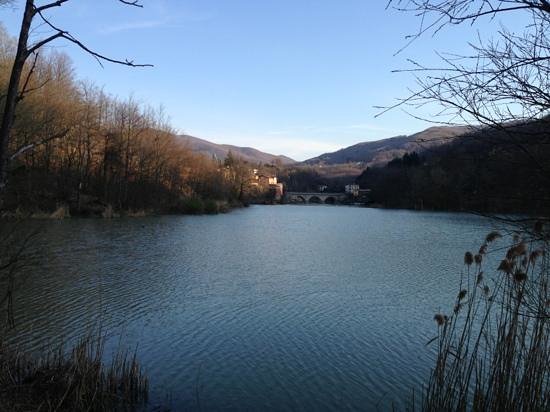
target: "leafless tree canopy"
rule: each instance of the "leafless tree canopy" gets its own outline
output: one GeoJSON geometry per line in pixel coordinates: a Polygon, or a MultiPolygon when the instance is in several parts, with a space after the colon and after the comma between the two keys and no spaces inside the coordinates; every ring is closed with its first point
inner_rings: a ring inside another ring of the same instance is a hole
{"type": "Polygon", "coordinates": [[[433,66],[411,59],[409,69],[396,71],[409,73],[416,82],[407,96],[402,96],[393,106],[383,108],[383,112],[397,108],[435,124],[469,125],[461,129],[459,138],[440,136],[436,146],[430,146],[431,140],[417,140],[420,152],[416,162],[411,162],[411,153],[381,168],[368,168],[358,179],[362,185],[370,188],[373,199],[389,207],[403,207],[471,211],[492,214],[522,212],[539,216],[550,216],[550,198],[547,189],[550,185],[550,136],[548,132],[550,119],[550,43],[548,36],[550,9],[546,1],[505,0],[391,0],[387,6],[409,15],[419,23],[415,31],[408,36],[403,48],[428,36],[437,36],[442,30],[451,31],[458,25],[464,26],[462,32],[474,32],[483,24],[476,40],[463,55],[441,52],[433,66]],[[511,21],[516,33],[502,26],[511,21]]]}
{"type": "MultiPolygon", "coordinates": [[[[4,105],[0,128],[0,206],[1,206],[8,176],[8,167],[14,156],[9,152],[11,133],[16,113],[17,104],[24,98],[26,93],[31,91],[27,86],[34,72],[34,68],[37,60],[37,54],[42,47],[57,40],[63,40],[73,44],[95,58],[100,64],[104,61],[111,63],[120,64],[132,67],[143,67],[151,65],[134,63],[131,59],[121,60],[109,57],[91,49],[75,36],[52,22],[46,13],[52,9],[61,7],[71,0],[58,0],[39,4],[34,0],[26,0],[19,34],[9,82],[6,93],[2,100],[4,105]],[[37,21],[52,30],[50,35],[29,45],[29,37],[31,29],[37,21]],[[34,61],[26,79],[21,79],[27,60],[34,55],[34,61]],[[21,82],[23,82],[23,87],[21,90],[21,82]]],[[[117,0],[118,3],[128,6],[141,8],[142,6],[138,0],[117,0]]],[[[10,0],[0,0],[0,5],[8,4],[10,0]]],[[[34,147],[28,147],[24,150],[30,150],[34,147]]],[[[16,156],[22,153],[15,151],[16,156]]],[[[52,139],[60,137],[52,135],[52,139]]]]}
{"type": "Polygon", "coordinates": [[[442,67],[428,67],[419,62],[413,61],[411,71],[415,73],[418,85],[414,93],[397,104],[418,107],[430,102],[440,103],[443,109],[438,114],[452,122],[466,122],[499,127],[505,122],[539,119],[547,115],[550,107],[550,42],[548,36],[550,25],[550,4],[545,0],[536,1],[520,0],[446,0],[442,1],[394,0],[389,4],[397,9],[417,15],[420,21],[418,31],[407,37],[412,42],[428,32],[436,33],[447,26],[461,24],[475,25],[480,19],[491,19],[502,13],[528,13],[529,23],[521,33],[514,33],[501,27],[492,38],[479,40],[474,44],[470,55],[441,54],[442,67]]]}

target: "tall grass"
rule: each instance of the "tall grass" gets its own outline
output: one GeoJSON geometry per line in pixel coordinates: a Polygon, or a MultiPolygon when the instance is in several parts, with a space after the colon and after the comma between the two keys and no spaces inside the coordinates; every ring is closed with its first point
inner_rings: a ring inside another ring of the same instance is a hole
{"type": "Polygon", "coordinates": [[[16,347],[7,345],[3,338],[8,329],[13,329],[15,325],[14,306],[14,295],[17,290],[24,294],[23,269],[32,259],[31,244],[37,232],[24,230],[20,222],[10,223],[0,221],[0,411],[131,411],[147,402],[148,382],[135,356],[119,349],[111,359],[109,363],[105,363],[105,338],[101,333],[89,334],[80,340],[69,350],[62,346],[52,349],[47,349],[39,356],[31,355],[16,347]]]}
{"type": "Polygon", "coordinates": [[[549,237],[539,222],[532,231],[515,234],[511,243],[504,247],[497,247],[503,240],[498,232],[489,233],[477,254],[466,252],[464,259],[465,269],[462,274],[460,288],[453,308],[449,314],[439,313],[434,316],[439,334],[430,342],[437,345],[436,363],[429,380],[422,402],[422,409],[428,411],[550,411],[550,294],[549,237]],[[496,269],[491,267],[494,276],[486,276],[484,269],[487,253],[501,253],[505,251],[505,255],[496,269]]]}
{"type": "Polygon", "coordinates": [[[38,358],[29,356],[22,352],[0,344],[0,411],[129,411],[137,409],[147,401],[148,383],[134,355],[130,356],[125,352],[120,351],[115,354],[111,363],[107,365],[103,362],[105,345],[105,338],[89,335],[78,342],[71,351],[66,351],[61,347],[38,358]]]}

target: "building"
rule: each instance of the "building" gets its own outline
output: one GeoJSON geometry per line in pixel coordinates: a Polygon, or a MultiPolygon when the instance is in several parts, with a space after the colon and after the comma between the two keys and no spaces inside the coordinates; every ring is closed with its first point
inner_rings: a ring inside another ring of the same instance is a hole
{"type": "Polygon", "coordinates": [[[265,186],[276,185],[278,184],[277,177],[275,176],[270,176],[262,174],[259,173],[261,172],[257,169],[253,169],[252,172],[253,176],[251,180],[251,184],[255,186],[265,186]]]}
{"type": "Polygon", "coordinates": [[[355,197],[357,197],[359,194],[360,186],[357,184],[349,184],[345,186],[345,192],[355,197]]]}
{"type": "Polygon", "coordinates": [[[256,187],[256,190],[265,193],[269,193],[270,198],[275,201],[280,201],[283,196],[284,192],[284,187],[282,183],[279,183],[277,177],[272,175],[266,175],[262,174],[258,169],[252,169],[252,178],[250,181],[250,186],[256,187]]]}

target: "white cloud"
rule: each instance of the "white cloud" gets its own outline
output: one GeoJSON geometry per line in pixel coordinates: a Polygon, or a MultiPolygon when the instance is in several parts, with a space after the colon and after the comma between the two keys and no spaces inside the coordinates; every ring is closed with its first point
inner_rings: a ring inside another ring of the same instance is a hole
{"type": "Polygon", "coordinates": [[[100,34],[112,34],[127,31],[147,29],[163,27],[164,28],[177,28],[184,27],[185,23],[199,23],[208,21],[214,18],[214,14],[210,12],[196,11],[185,11],[175,14],[171,14],[160,4],[158,4],[158,10],[153,10],[150,16],[153,15],[157,18],[144,20],[130,21],[104,26],[98,30],[100,34]]]}
{"type": "Polygon", "coordinates": [[[111,34],[125,31],[154,28],[162,26],[168,23],[166,20],[146,20],[142,21],[128,22],[122,24],[114,25],[100,29],[100,34],[111,34]]]}

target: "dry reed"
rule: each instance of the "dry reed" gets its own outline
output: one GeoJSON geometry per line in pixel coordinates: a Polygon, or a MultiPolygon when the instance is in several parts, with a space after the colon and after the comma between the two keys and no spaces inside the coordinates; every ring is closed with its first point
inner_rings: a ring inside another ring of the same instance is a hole
{"type": "Polygon", "coordinates": [[[426,411],[550,411],[550,305],[549,282],[550,278],[549,253],[550,239],[537,224],[534,231],[525,232],[522,236],[516,235],[494,277],[487,279],[483,272],[483,259],[494,242],[503,236],[496,232],[489,233],[477,256],[472,259],[472,253],[467,252],[464,259],[465,269],[462,274],[460,287],[452,313],[448,316],[439,312],[434,316],[439,334],[431,342],[437,345],[436,364],[429,379],[422,401],[422,409],[426,411]]]}
{"type": "Polygon", "coordinates": [[[71,351],[67,352],[61,347],[40,358],[31,357],[18,350],[14,350],[0,344],[0,410],[23,411],[134,411],[147,401],[148,383],[134,355],[130,356],[125,352],[120,351],[115,354],[110,364],[104,364],[105,338],[91,335],[80,340],[71,351]]]}

